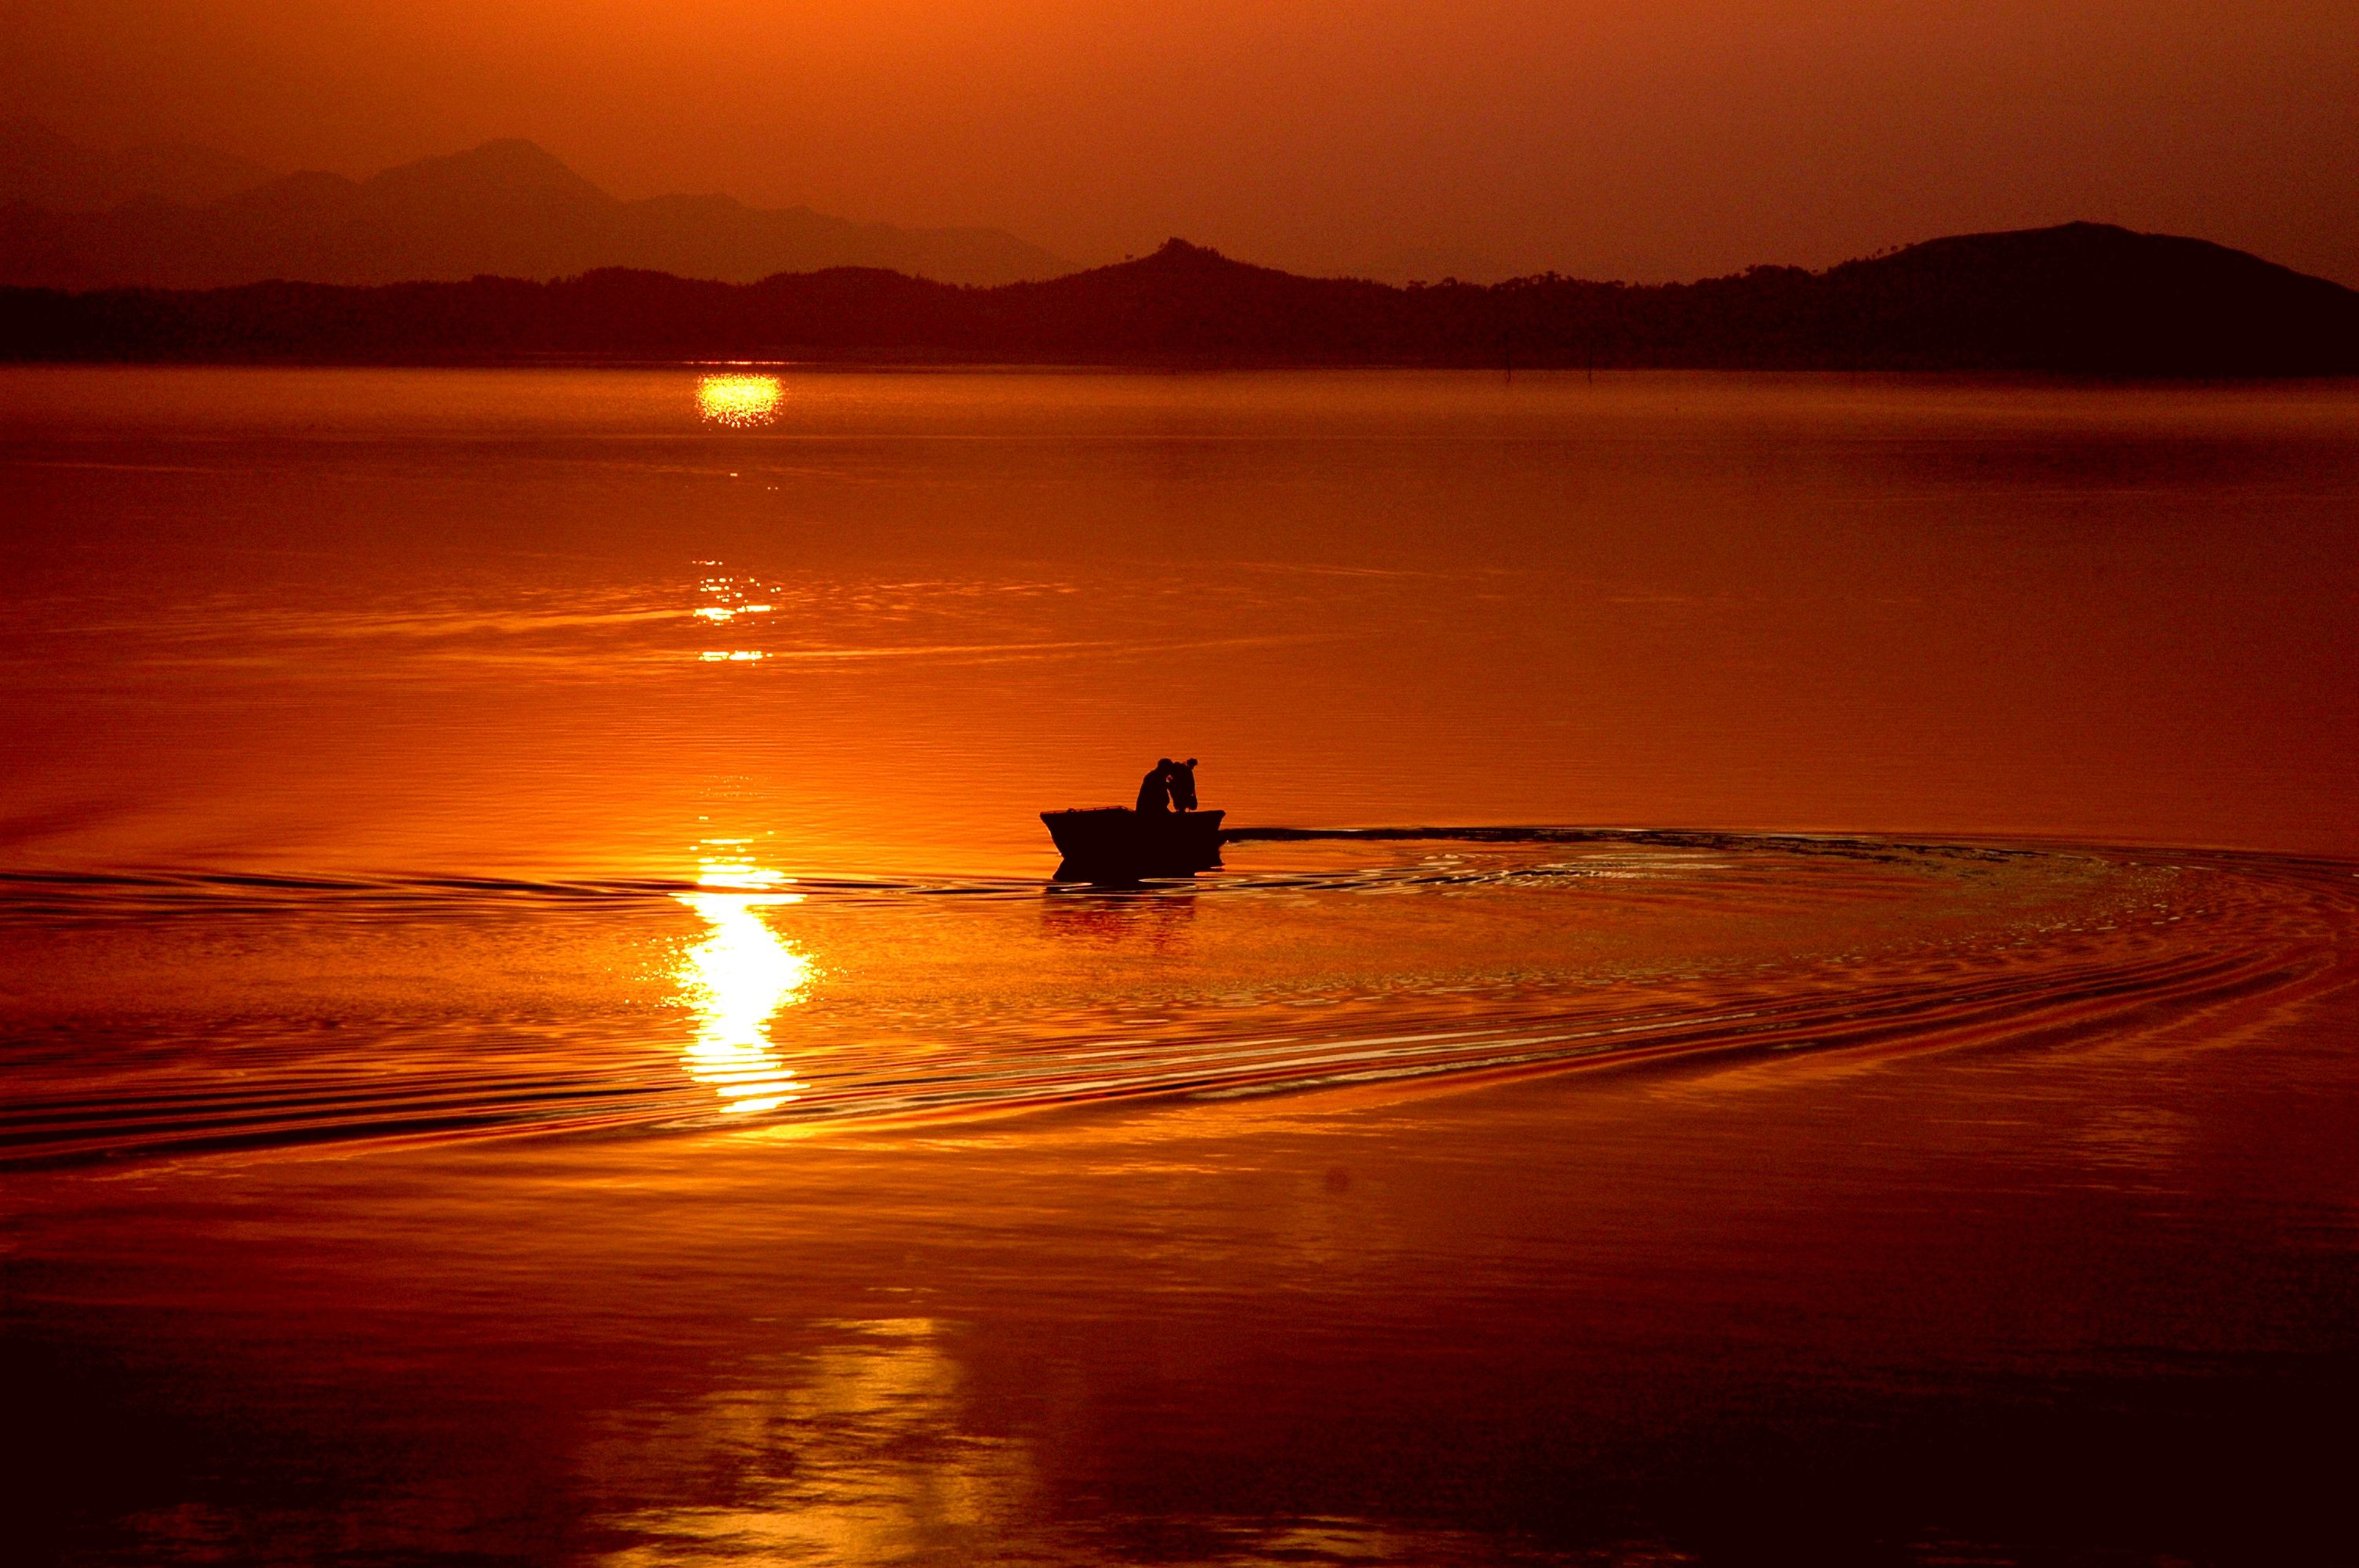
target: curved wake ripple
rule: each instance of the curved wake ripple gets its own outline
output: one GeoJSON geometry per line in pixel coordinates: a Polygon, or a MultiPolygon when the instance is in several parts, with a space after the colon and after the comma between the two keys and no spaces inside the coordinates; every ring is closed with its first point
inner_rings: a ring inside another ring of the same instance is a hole
{"type": "Polygon", "coordinates": [[[177,874],[0,877],[0,1013],[9,1091],[0,1113],[0,1160],[24,1163],[342,1141],[557,1131],[926,1119],[1163,1096],[1217,1100],[1353,1084],[2090,1038],[2245,998],[2293,1000],[2359,926],[2351,867],[2261,857],[1663,832],[1488,828],[1246,831],[1219,876],[1118,894],[991,881],[799,881],[787,890],[723,891],[660,880],[570,881],[177,874]]]}

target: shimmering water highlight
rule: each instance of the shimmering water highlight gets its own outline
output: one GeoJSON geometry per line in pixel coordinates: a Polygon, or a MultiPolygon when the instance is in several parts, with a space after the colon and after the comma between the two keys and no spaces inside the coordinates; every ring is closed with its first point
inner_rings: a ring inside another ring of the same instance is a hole
{"type": "Polygon", "coordinates": [[[0,1141],[13,1159],[44,1161],[197,1148],[564,1130],[679,1129],[718,1119],[788,1130],[839,1122],[949,1119],[1145,1097],[1212,1099],[1448,1076],[2068,1034],[2298,978],[2348,890],[2268,860],[1689,834],[1565,835],[1493,829],[1462,838],[1297,838],[1233,846],[1230,869],[1195,882],[1114,892],[1028,883],[811,881],[781,889],[777,872],[716,860],[695,886],[214,878],[16,879],[0,920],[21,1034],[0,1141]]]}

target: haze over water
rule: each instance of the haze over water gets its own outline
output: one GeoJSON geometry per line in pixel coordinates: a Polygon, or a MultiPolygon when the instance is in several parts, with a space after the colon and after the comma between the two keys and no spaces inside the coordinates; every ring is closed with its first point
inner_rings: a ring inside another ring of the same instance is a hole
{"type": "Polygon", "coordinates": [[[431,1554],[650,1561],[1742,1561],[1773,1541],[1834,1561],[2288,1561],[2326,1539],[2333,1452],[2303,1438],[2356,1390],[2351,1123],[2359,762],[2359,392],[2345,384],[2152,388],[1838,377],[848,373],[715,367],[647,371],[11,371],[0,373],[10,617],[0,633],[0,981],[11,1373],[49,1415],[30,1545],[74,1560],[371,1560],[431,1554]],[[1230,827],[1376,831],[1244,838],[1192,884],[1054,892],[1041,808],[1124,802],[1158,755],[1190,756],[1230,827]]]}
{"type": "Polygon", "coordinates": [[[6,800],[20,865],[268,864],[309,870],[680,874],[706,838],[748,838],[787,868],[1041,873],[1043,806],[1125,800],[1144,767],[1172,746],[1201,755],[1232,824],[1575,823],[2072,836],[2348,851],[2359,758],[2350,515],[2359,400],[2347,386],[2114,390],[1857,378],[801,374],[698,395],[698,372],[16,372],[4,384],[19,610],[4,631],[12,724],[73,743],[19,747],[6,800]]]}

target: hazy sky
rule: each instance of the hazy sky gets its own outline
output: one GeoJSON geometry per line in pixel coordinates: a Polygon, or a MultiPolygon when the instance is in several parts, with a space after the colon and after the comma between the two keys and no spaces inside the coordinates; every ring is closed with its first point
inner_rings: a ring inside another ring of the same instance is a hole
{"type": "Polygon", "coordinates": [[[2089,218],[2206,236],[2359,285],[2359,0],[1639,0],[1484,4],[1477,0],[0,0],[0,98],[12,112],[99,145],[184,136],[272,164],[357,173],[503,135],[530,136],[619,195],[695,189],[902,223],[996,223],[1082,261],[1111,259],[1179,233],[1249,258],[1309,270],[1353,269],[1421,251],[1424,275],[1489,257],[1500,267],[1646,278],[1701,276],[1767,259],[1817,265],[1941,232],[2089,218]]]}

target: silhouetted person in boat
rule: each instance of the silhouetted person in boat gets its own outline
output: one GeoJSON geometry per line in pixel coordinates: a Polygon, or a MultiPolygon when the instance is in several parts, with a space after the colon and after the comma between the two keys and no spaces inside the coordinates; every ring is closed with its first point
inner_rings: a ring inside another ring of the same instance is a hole
{"type": "Polygon", "coordinates": [[[1170,808],[1171,775],[1174,765],[1170,759],[1163,757],[1143,780],[1136,798],[1136,810],[1141,815],[1168,813],[1170,808]]]}
{"type": "Polygon", "coordinates": [[[1194,775],[1197,760],[1191,758],[1183,762],[1169,763],[1168,771],[1169,797],[1173,806],[1179,812],[1195,811],[1198,804],[1194,775]]]}

